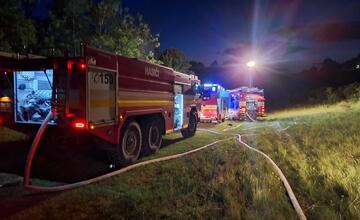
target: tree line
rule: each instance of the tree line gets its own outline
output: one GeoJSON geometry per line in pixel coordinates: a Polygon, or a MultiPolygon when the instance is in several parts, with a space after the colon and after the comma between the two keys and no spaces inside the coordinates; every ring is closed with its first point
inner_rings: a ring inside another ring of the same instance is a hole
{"type": "Polygon", "coordinates": [[[143,59],[153,63],[158,63],[166,65],[182,72],[189,72],[190,65],[182,51],[172,48],[160,51],[160,43],[159,34],[153,34],[149,26],[146,22],[141,14],[133,14],[124,6],[120,0],[53,0],[49,9],[42,14],[34,11],[40,2],[36,0],[12,0],[3,2],[0,8],[0,51],[16,52],[23,53],[30,53],[47,56],[62,56],[66,50],[69,55],[75,56],[80,54],[80,41],[92,46],[114,52],[119,55],[143,59]]]}

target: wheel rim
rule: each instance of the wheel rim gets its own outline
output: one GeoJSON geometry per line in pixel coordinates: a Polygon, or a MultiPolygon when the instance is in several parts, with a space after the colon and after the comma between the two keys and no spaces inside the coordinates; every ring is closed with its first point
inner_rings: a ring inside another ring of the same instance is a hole
{"type": "Polygon", "coordinates": [[[150,145],[152,146],[156,145],[154,146],[158,145],[158,144],[160,137],[160,133],[158,127],[154,126],[152,126],[150,130],[149,138],[150,140],[150,145]]]}
{"type": "Polygon", "coordinates": [[[125,139],[125,152],[128,156],[132,156],[136,150],[138,143],[137,139],[137,135],[133,128],[132,130],[129,131],[125,139]]]}

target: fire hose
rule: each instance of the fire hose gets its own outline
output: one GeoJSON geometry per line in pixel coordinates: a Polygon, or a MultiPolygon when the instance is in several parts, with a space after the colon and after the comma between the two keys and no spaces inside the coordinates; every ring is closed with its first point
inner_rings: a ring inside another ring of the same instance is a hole
{"type": "Polygon", "coordinates": [[[248,112],[246,112],[246,115],[251,122],[255,122],[257,120],[255,119],[254,119],[250,116],[248,112]]]}
{"type": "MultiPolygon", "coordinates": [[[[164,161],[172,160],[174,159],[183,157],[205,149],[227,139],[218,140],[211,143],[195,149],[186,152],[168,156],[158,158],[137,163],[109,173],[97,177],[82,181],[65,185],[48,187],[44,186],[35,186],[30,183],[30,175],[32,162],[40,141],[49,122],[53,117],[52,111],[47,116],[42,124],[39,129],[35,137],[28,153],[27,158],[25,169],[23,184],[24,188],[29,189],[36,191],[43,192],[54,192],[72,189],[82,186],[101,181],[101,180],[121,174],[139,167],[164,161]]],[[[249,149],[258,153],[265,157],[274,167],[283,183],[288,194],[292,204],[300,220],[306,220],[306,217],[300,205],[297,200],[295,195],[292,189],[285,176],[275,162],[267,155],[261,151],[257,149],[250,146],[242,140],[240,134],[235,134],[237,137],[237,141],[249,149]]],[[[214,131],[207,129],[199,129],[199,130],[208,132],[220,135],[226,135],[226,134],[219,132],[214,131]]]]}
{"type": "Polygon", "coordinates": [[[289,196],[291,202],[300,220],[306,220],[306,217],[299,203],[298,202],[296,197],[292,189],[285,176],[281,170],[277,165],[268,155],[261,151],[257,149],[252,147],[243,141],[242,142],[241,135],[239,134],[237,134],[238,139],[237,139],[239,143],[240,143],[249,149],[258,153],[266,158],[273,166],[277,172],[281,179],[289,196]]]}
{"type": "Polygon", "coordinates": [[[94,183],[107,178],[121,174],[139,167],[164,161],[172,160],[178,158],[186,156],[205,149],[216,144],[227,139],[218,140],[211,143],[195,149],[186,152],[154,159],[141,162],[134,164],[112,172],[93,178],[86,180],[74,183],[58,186],[46,187],[48,186],[35,186],[30,183],[30,175],[32,162],[40,141],[46,128],[48,123],[53,117],[51,111],[47,116],[42,124],[39,129],[36,135],[28,153],[27,158],[25,169],[23,184],[24,188],[29,189],[36,191],[43,192],[54,192],[72,189],[94,183]]]}

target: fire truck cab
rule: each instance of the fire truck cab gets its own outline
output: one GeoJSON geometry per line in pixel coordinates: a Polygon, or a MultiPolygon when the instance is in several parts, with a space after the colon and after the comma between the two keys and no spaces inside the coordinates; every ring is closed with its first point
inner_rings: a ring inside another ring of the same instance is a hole
{"type": "Polygon", "coordinates": [[[202,99],[201,104],[200,121],[203,122],[223,122],[225,119],[226,114],[227,116],[228,106],[228,102],[229,94],[223,87],[218,84],[203,84],[201,87],[201,97],[202,99]]]}
{"type": "Polygon", "coordinates": [[[103,144],[116,165],[126,165],[134,162],[138,159],[140,154],[146,155],[155,152],[160,148],[162,141],[162,135],[178,131],[185,137],[193,136],[197,130],[196,85],[198,81],[196,76],[177,72],[170,68],[163,66],[149,63],[145,61],[116,55],[106,51],[82,45],[82,53],[80,57],[40,58],[9,58],[0,55],[0,85],[8,84],[7,89],[0,91],[0,123],[4,124],[6,118],[7,125],[13,124],[22,127],[42,124],[51,111],[53,116],[49,123],[50,128],[59,128],[65,133],[75,136],[85,133],[103,144]]]}
{"type": "Polygon", "coordinates": [[[230,107],[229,114],[229,118],[236,120],[244,120],[248,117],[255,119],[258,117],[265,117],[265,100],[264,93],[263,89],[243,87],[229,90],[229,109],[230,107]]]}

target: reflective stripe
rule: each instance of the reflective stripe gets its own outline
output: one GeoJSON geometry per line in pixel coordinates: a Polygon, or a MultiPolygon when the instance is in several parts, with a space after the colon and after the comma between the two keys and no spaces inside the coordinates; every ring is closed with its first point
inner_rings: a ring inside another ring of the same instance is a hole
{"type": "Polygon", "coordinates": [[[167,100],[118,100],[119,107],[133,107],[150,106],[171,106],[173,105],[173,101],[167,100]]]}
{"type": "Polygon", "coordinates": [[[217,110],[217,105],[204,105],[206,106],[202,106],[202,110],[217,110]]]}
{"type": "MultiPolygon", "coordinates": [[[[119,107],[128,107],[155,106],[171,106],[173,105],[173,101],[167,100],[118,100],[119,107]]],[[[115,106],[115,101],[111,100],[91,100],[90,105],[91,108],[106,108],[106,107],[110,108],[115,106]]]]}

